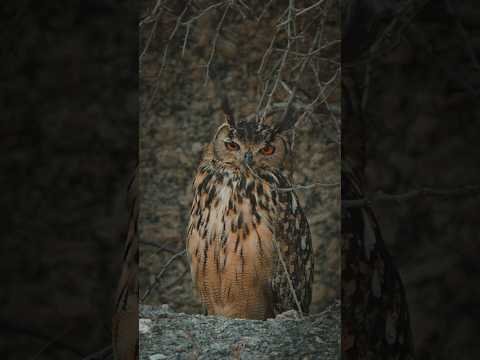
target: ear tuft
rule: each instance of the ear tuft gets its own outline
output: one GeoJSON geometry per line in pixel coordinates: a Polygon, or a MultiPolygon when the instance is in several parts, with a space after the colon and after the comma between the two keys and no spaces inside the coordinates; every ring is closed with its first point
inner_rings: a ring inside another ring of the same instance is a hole
{"type": "Polygon", "coordinates": [[[222,110],[226,117],[226,121],[233,130],[236,126],[236,124],[234,115],[233,110],[230,105],[230,103],[226,95],[222,96],[222,110]]]}

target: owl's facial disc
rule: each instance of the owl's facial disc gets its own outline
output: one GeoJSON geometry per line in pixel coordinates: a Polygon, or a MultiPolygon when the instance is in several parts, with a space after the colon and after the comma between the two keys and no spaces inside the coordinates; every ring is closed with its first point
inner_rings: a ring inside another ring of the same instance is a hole
{"type": "Polygon", "coordinates": [[[228,124],[224,124],[218,129],[213,142],[215,158],[225,164],[241,170],[260,168],[282,168],[287,152],[287,143],[285,138],[279,134],[272,136],[270,127],[265,125],[254,122],[240,122],[235,129],[228,124]]]}

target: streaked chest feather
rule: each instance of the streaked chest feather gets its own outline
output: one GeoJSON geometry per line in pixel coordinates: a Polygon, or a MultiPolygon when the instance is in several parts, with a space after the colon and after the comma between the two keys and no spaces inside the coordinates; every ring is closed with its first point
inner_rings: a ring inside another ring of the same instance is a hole
{"type": "MultiPolygon", "coordinates": [[[[284,288],[283,279],[279,272],[276,245],[287,261],[288,272],[303,274],[297,276],[299,289],[306,289],[308,274],[311,270],[309,256],[311,246],[308,225],[294,192],[278,190],[290,186],[284,176],[278,171],[259,171],[256,175],[246,172],[227,170],[207,162],[200,166],[194,184],[194,197],[190,217],[187,240],[187,250],[190,260],[192,277],[203,303],[207,308],[209,314],[218,314],[232,317],[265,319],[273,314],[273,290],[279,296],[279,287],[284,288]]],[[[290,307],[291,302],[287,296],[285,302],[279,308],[290,307]]],[[[310,297],[302,295],[305,299],[310,297]]]]}
{"type": "Polygon", "coordinates": [[[272,232],[277,212],[278,195],[268,184],[256,178],[252,175],[248,175],[226,171],[221,173],[200,173],[194,184],[195,193],[191,216],[191,231],[196,230],[204,241],[211,245],[218,244],[225,247],[229,234],[235,234],[244,241],[259,226],[267,226],[272,232]]]}
{"type": "MultiPolygon", "coordinates": [[[[262,295],[271,277],[273,250],[273,238],[278,214],[281,210],[276,189],[268,182],[257,178],[251,174],[229,171],[211,171],[207,169],[199,172],[194,183],[194,197],[188,231],[187,249],[191,259],[191,268],[193,277],[204,303],[210,306],[209,312],[229,314],[229,310],[222,307],[232,303],[231,298],[244,299],[247,303],[254,304],[253,299],[259,304],[260,312],[266,312],[262,295]],[[212,306],[221,307],[223,310],[212,310],[212,306]]],[[[275,175],[271,174],[269,180],[278,181],[275,175]]],[[[237,301],[237,309],[242,308],[237,301]]]]}

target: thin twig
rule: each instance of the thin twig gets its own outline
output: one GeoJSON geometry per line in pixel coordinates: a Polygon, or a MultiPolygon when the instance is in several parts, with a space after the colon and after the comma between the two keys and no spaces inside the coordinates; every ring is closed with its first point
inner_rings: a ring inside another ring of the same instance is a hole
{"type": "Polygon", "coordinates": [[[259,23],[262,18],[263,17],[270,6],[271,4],[274,0],[269,0],[269,1],[264,7],[262,10],[262,11],[258,17],[257,16],[256,22],[259,23]]]}
{"type": "Polygon", "coordinates": [[[187,45],[188,37],[188,36],[190,32],[191,23],[187,23],[186,28],[184,39],[183,45],[182,48],[182,55],[181,55],[183,58],[185,51],[187,45]]]}
{"type": "Polygon", "coordinates": [[[190,24],[197,20],[208,13],[209,11],[214,9],[220,6],[224,5],[225,2],[224,1],[220,1],[220,2],[213,4],[202,10],[201,11],[200,13],[194,16],[193,16],[185,22],[181,24],[185,25],[190,24]]]}
{"type": "Polygon", "coordinates": [[[205,81],[204,83],[206,86],[210,78],[210,67],[213,60],[217,44],[218,39],[225,19],[229,10],[234,2],[234,0],[231,0],[228,4],[217,26],[215,35],[213,41],[212,46],[207,64],[206,63],[206,68],[205,81]]]}
{"type": "Polygon", "coordinates": [[[342,200],[342,206],[346,208],[357,207],[362,207],[377,202],[397,202],[408,201],[420,197],[434,197],[448,199],[465,196],[476,195],[480,194],[480,185],[469,185],[459,188],[447,188],[445,189],[423,188],[411,190],[400,194],[388,194],[382,191],[379,191],[373,194],[360,199],[350,199],[342,200]]]}
{"type": "Polygon", "coordinates": [[[317,183],[313,183],[306,185],[293,185],[292,187],[286,188],[278,188],[276,189],[280,192],[288,192],[298,190],[303,190],[310,189],[316,187],[324,187],[328,188],[333,187],[339,187],[341,183],[323,183],[315,182],[317,183]]]}
{"type": "Polygon", "coordinates": [[[155,35],[158,23],[158,18],[154,23],[151,30],[146,42],[144,49],[142,52],[140,56],[140,62],[141,62],[148,50],[155,35]]]}
{"type": "Polygon", "coordinates": [[[142,245],[145,245],[157,248],[159,252],[160,251],[164,251],[172,253],[176,253],[178,251],[170,247],[165,245],[160,245],[154,242],[143,240],[139,242],[141,246],[142,245]]]}
{"type": "Polygon", "coordinates": [[[337,68],[337,69],[333,76],[326,82],[322,85],[319,79],[319,75],[316,69],[312,66],[312,70],[315,74],[315,78],[317,85],[319,88],[319,92],[318,96],[309,104],[305,106],[313,108],[318,101],[322,98],[320,102],[320,104],[325,104],[328,109],[329,104],[328,104],[327,100],[330,95],[334,90],[335,89],[331,88],[329,93],[325,94],[325,92],[328,86],[332,84],[337,78],[337,77],[340,73],[340,68],[337,68]]]}
{"type": "Polygon", "coordinates": [[[171,287],[172,285],[177,284],[178,284],[181,279],[189,272],[189,269],[187,267],[180,275],[176,277],[168,283],[162,286],[160,289],[167,289],[171,287]]]}
{"type": "Polygon", "coordinates": [[[260,110],[262,105],[264,101],[265,96],[267,92],[269,84],[269,81],[267,80],[263,88],[263,90],[260,99],[257,104],[256,111],[255,110],[256,121],[259,121],[260,117],[260,110]]]}
{"type": "Polygon", "coordinates": [[[279,246],[276,240],[275,236],[272,237],[273,242],[278,254],[279,259],[281,263],[286,276],[289,287],[292,294],[295,302],[298,309],[300,318],[303,318],[303,311],[294,288],[293,283],[284,260],[279,246]]]}
{"type": "MultiPolygon", "coordinates": [[[[275,93],[281,78],[281,74],[286,63],[286,62],[288,55],[288,51],[285,51],[280,61],[280,63],[278,67],[278,72],[277,76],[274,81],[273,86],[269,93],[267,97],[267,102],[264,109],[262,117],[265,117],[271,107],[271,103],[273,98],[274,93],[275,93]]],[[[290,45],[287,45],[288,50],[290,45]]]]}
{"type": "Polygon", "coordinates": [[[155,16],[160,8],[162,4],[165,0],[157,0],[156,4],[151,13],[151,16],[155,16]]]}
{"type": "Polygon", "coordinates": [[[186,250],[182,250],[176,254],[171,257],[165,264],[160,271],[155,277],[154,281],[148,288],[144,294],[141,299],[141,302],[144,302],[147,297],[148,297],[152,290],[158,283],[165,272],[170,265],[176,259],[182,256],[186,253],[186,250]]]}
{"type": "MultiPolygon", "coordinates": [[[[334,40],[308,53],[303,53],[295,51],[290,51],[291,54],[294,55],[301,57],[310,57],[317,54],[326,49],[330,47],[341,43],[340,40],[334,40]]],[[[285,50],[286,49],[278,48],[274,48],[273,50],[277,52],[284,52],[285,50]]]]}
{"type": "Polygon", "coordinates": [[[267,102],[264,109],[263,113],[261,117],[265,117],[270,110],[273,97],[280,82],[283,70],[286,64],[289,53],[292,46],[292,32],[294,31],[292,28],[295,21],[295,5],[293,0],[290,0],[289,5],[285,12],[286,16],[286,20],[277,25],[277,29],[284,26],[286,23],[287,27],[287,46],[283,54],[278,66],[277,75],[273,83],[273,86],[267,98],[267,102]]]}
{"type": "Polygon", "coordinates": [[[296,14],[296,16],[299,16],[313,9],[322,4],[325,0],[321,0],[316,3],[308,7],[298,11],[296,14]]]}
{"type": "Polygon", "coordinates": [[[320,37],[321,31],[323,28],[323,26],[318,28],[316,32],[309,51],[308,52],[309,56],[306,57],[303,62],[300,70],[297,75],[296,81],[295,82],[295,86],[291,93],[285,110],[279,123],[281,124],[285,121],[295,97],[297,91],[299,87],[299,84],[304,72],[306,67],[310,60],[314,49],[320,37]]]}
{"type": "Polygon", "coordinates": [[[157,80],[148,104],[146,108],[151,108],[152,105],[156,97],[158,91],[160,87],[160,78],[166,65],[166,60],[170,43],[174,37],[179,28],[182,23],[182,19],[185,14],[190,7],[192,0],[189,0],[185,7],[181,13],[178,17],[174,28],[170,34],[164,49],[161,63],[160,68],[156,76],[157,80]]]}
{"type": "Polygon", "coordinates": [[[269,45],[267,49],[264,53],[258,70],[257,69],[257,73],[258,75],[262,73],[266,60],[270,55],[271,54],[273,49],[273,44],[275,43],[277,36],[278,32],[279,31],[275,32],[269,45]]]}

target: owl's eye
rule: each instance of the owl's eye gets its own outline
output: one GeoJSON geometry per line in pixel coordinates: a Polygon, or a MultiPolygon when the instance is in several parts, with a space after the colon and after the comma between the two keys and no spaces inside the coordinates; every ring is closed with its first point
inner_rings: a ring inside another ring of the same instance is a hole
{"type": "Polygon", "coordinates": [[[229,150],[234,151],[239,149],[239,145],[236,143],[232,141],[225,141],[225,147],[229,150]]]}
{"type": "Polygon", "coordinates": [[[273,154],[275,151],[275,147],[271,145],[267,145],[261,149],[261,153],[268,156],[273,154]]]}

